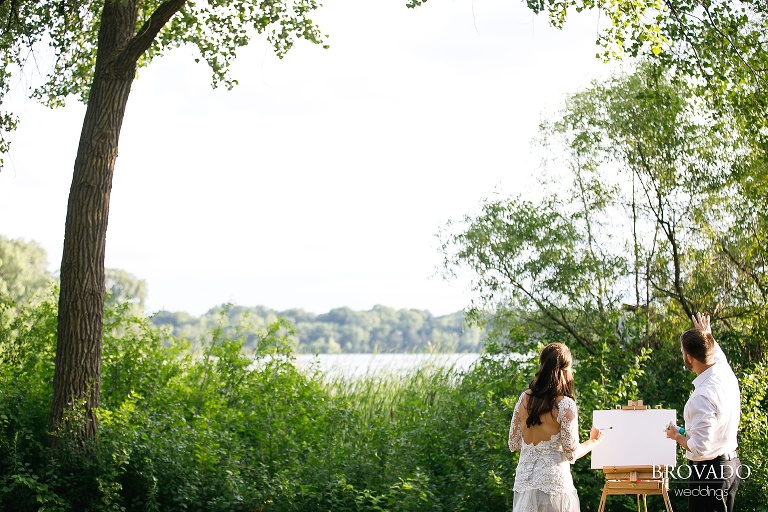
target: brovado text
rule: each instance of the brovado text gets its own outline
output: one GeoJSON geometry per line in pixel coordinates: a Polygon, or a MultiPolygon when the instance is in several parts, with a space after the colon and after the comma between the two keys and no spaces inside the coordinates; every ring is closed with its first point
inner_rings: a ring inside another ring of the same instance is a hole
{"type": "Polygon", "coordinates": [[[751,468],[747,465],[740,464],[735,470],[732,466],[723,465],[719,466],[719,473],[716,466],[712,465],[707,467],[694,465],[682,464],[677,466],[661,465],[653,465],[653,478],[662,478],[666,472],[671,479],[688,480],[692,478],[700,480],[727,479],[733,477],[735,472],[741,480],[749,478],[751,474],[751,468]]]}

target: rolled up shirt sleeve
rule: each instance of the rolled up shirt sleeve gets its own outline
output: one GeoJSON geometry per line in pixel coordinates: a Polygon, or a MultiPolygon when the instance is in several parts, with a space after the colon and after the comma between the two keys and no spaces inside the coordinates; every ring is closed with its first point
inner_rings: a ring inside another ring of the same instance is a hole
{"type": "Polygon", "coordinates": [[[689,458],[694,457],[700,457],[707,453],[711,452],[715,441],[717,426],[717,408],[707,396],[699,395],[697,396],[692,396],[689,403],[690,407],[690,416],[686,424],[686,434],[688,438],[687,444],[689,449],[689,458]]]}

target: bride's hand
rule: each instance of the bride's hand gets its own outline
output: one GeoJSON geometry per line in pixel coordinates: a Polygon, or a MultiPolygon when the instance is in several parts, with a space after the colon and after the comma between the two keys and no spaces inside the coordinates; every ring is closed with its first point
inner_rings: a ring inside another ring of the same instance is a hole
{"type": "Polygon", "coordinates": [[[593,426],[590,432],[590,440],[596,441],[597,442],[601,441],[604,435],[603,434],[599,429],[593,426]]]}

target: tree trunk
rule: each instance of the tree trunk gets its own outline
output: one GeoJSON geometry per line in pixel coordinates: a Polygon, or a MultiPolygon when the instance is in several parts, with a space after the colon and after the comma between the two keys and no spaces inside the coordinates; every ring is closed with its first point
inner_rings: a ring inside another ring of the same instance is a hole
{"type": "Polygon", "coordinates": [[[62,259],[57,342],[52,405],[49,425],[52,444],[61,435],[74,435],[79,441],[91,439],[96,435],[97,425],[94,410],[100,402],[102,338],[105,286],[104,262],[110,197],[114,167],[118,152],[118,141],[126,106],[136,69],[136,61],[118,58],[135,32],[138,13],[135,0],[107,0],[102,14],[95,71],[77,153],[68,203],[62,259]]]}

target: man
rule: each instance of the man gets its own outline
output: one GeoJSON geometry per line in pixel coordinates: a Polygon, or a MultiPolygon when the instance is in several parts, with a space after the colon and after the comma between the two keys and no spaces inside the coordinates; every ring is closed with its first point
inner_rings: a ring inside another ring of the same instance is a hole
{"type": "Polygon", "coordinates": [[[676,441],[686,449],[686,455],[690,462],[689,493],[689,512],[733,512],[736,492],[740,481],[740,464],[737,452],[737,433],[740,417],[740,392],[738,382],[722,350],[712,336],[709,315],[699,314],[692,317],[694,328],[683,333],[680,338],[684,365],[698,376],[693,380],[694,390],[684,407],[685,428],[681,429],[670,423],[666,430],[667,437],[676,441]]]}

